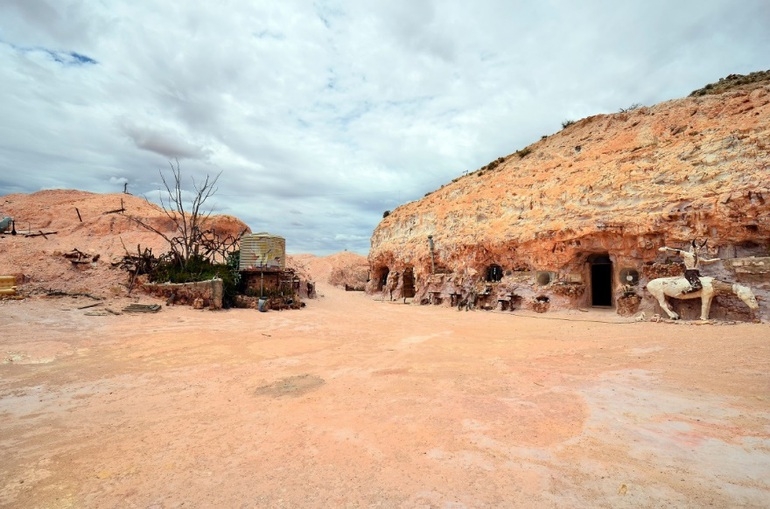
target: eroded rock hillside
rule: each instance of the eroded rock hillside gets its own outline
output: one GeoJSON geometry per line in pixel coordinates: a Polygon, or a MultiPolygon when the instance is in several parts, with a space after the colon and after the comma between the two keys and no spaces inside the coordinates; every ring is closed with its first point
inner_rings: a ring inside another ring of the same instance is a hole
{"type": "MultiPolygon", "coordinates": [[[[0,197],[0,216],[14,217],[18,235],[0,234],[0,274],[15,276],[18,284],[28,293],[51,290],[72,293],[87,293],[102,296],[124,295],[128,274],[117,266],[126,253],[135,254],[149,248],[156,256],[168,251],[168,244],[160,235],[140,226],[128,217],[133,217],[169,237],[176,236],[174,223],[160,207],[140,197],[127,194],[99,194],[76,190],[45,190],[30,194],[13,194],[0,197]],[[72,254],[82,253],[83,257],[74,261],[90,260],[90,263],[73,263],[72,254]]],[[[227,215],[212,215],[205,221],[205,229],[211,229],[220,237],[237,237],[244,231],[250,231],[247,225],[235,217],[227,215]]]]}
{"type": "MultiPolygon", "coordinates": [[[[384,291],[395,298],[414,296],[416,302],[455,305],[468,300],[487,308],[609,306],[624,314],[656,306],[643,287],[653,277],[681,273],[680,258],[657,251],[663,245],[682,248],[693,239],[709,241],[700,254],[726,259],[701,271],[705,274],[753,285],[758,295],[768,296],[770,222],[770,73],[756,73],[749,78],[732,76],[690,97],[612,114],[596,115],[574,122],[558,132],[457,179],[417,201],[399,207],[381,221],[373,233],[369,258],[373,276],[368,288],[370,292],[384,291]]],[[[721,296],[713,316],[744,318],[768,315],[767,300],[760,297],[760,310],[752,315],[739,300],[721,296]]],[[[694,303],[681,302],[684,317],[695,314],[694,303]]]]}

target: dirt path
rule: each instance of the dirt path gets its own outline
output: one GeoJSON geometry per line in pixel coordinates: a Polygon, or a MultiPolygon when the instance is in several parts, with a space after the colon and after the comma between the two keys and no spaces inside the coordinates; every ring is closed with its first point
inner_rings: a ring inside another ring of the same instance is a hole
{"type": "Polygon", "coordinates": [[[87,301],[69,298],[0,302],[0,506],[21,508],[110,507],[636,507],[767,507],[770,496],[770,328],[767,324],[699,325],[684,323],[620,323],[615,314],[597,311],[539,315],[469,312],[374,301],[363,294],[322,287],[323,296],[300,311],[259,313],[250,309],[213,312],[168,307],[151,315],[88,316],[87,301]]]}

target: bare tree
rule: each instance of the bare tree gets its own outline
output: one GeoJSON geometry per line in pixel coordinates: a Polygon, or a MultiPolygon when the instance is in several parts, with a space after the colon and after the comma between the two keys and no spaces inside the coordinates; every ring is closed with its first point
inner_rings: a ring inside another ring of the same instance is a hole
{"type": "Polygon", "coordinates": [[[206,201],[217,192],[216,183],[222,172],[212,179],[208,174],[201,184],[192,179],[195,192],[191,202],[186,209],[180,165],[177,159],[176,165],[169,161],[171,172],[171,178],[167,178],[161,171],[160,175],[166,191],[165,197],[161,189],[160,202],[165,215],[174,223],[174,234],[168,234],[159,230],[141,219],[131,216],[127,216],[132,220],[144,228],[157,234],[168,242],[172,256],[183,268],[187,266],[188,261],[195,257],[214,258],[217,254],[221,254],[224,246],[225,250],[236,248],[238,239],[232,239],[220,240],[212,230],[204,230],[205,223],[211,214],[211,210],[205,211],[203,207],[206,201]]]}
{"type": "Polygon", "coordinates": [[[176,167],[170,162],[173,179],[173,188],[169,184],[165,176],[161,173],[161,179],[167,191],[167,196],[164,204],[163,196],[159,197],[165,213],[174,223],[179,234],[177,238],[183,261],[187,261],[193,256],[199,255],[200,242],[202,227],[210,215],[212,211],[202,212],[201,208],[207,200],[217,191],[216,184],[221,172],[211,180],[208,174],[200,187],[192,178],[195,194],[189,211],[185,211],[179,162],[176,160],[176,167]]]}

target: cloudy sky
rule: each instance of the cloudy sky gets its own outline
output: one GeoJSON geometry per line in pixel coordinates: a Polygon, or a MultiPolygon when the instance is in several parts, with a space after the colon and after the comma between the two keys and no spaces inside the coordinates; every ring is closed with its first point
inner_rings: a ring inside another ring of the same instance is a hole
{"type": "Polygon", "coordinates": [[[561,121],[681,97],[728,74],[770,69],[770,0],[477,0],[473,2],[454,0],[220,0],[212,3],[181,0],[0,0],[0,195],[54,188],[72,188],[97,192],[129,192],[158,201],[161,172],[178,159],[186,183],[219,174],[218,191],[209,201],[215,212],[236,215],[254,230],[284,235],[289,253],[368,252],[370,235],[385,211],[420,197],[456,177],[561,129],[561,121]]]}

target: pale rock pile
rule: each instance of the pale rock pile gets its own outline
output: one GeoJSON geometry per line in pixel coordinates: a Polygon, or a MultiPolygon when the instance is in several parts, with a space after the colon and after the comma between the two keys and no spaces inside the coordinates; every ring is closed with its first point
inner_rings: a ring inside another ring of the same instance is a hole
{"type": "MultiPolygon", "coordinates": [[[[0,275],[14,275],[26,294],[54,291],[72,293],[84,293],[101,297],[115,297],[125,295],[127,290],[128,274],[116,266],[126,253],[137,254],[138,250],[151,249],[157,256],[168,250],[168,245],[162,237],[140,226],[126,216],[136,217],[162,232],[173,235],[173,223],[161,208],[141,198],[127,194],[98,194],[74,190],[48,190],[29,194],[13,194],[0,197],[0,213],[15,218],[17,235],[0,234],[0,275]]],[[[233,216],[215,215],[207,219],[206,228],[212,229],[222,236],[231,235],[236,236],[249,227],[233,216]]]]}

